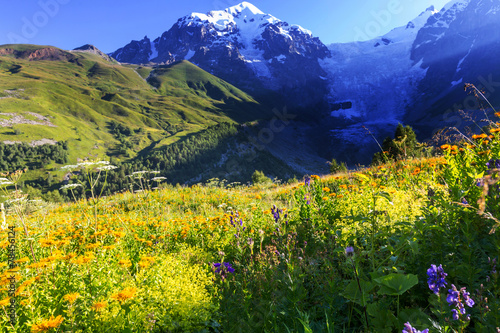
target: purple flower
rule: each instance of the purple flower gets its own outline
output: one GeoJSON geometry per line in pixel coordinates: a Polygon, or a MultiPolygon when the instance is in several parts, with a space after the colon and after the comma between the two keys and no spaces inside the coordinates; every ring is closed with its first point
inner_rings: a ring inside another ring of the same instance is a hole
{"type": "Polygon", "coordinates": [[[408,322],[404,324],[404,330],[403,328],[402,333],[428,333],[429,331],[429,329],[426,329],[422,331],[418,330],[415,328],[413,328],[409,322],[408,322]]]}
{"type": "Polygon", "coordinates": [[[310,176],[306,175],[304,178],[305,183],[306,184],[304,185],[309,187],[310,186],[310,182],[311,180],[310,176]]]}
{"type": "Polygon", "coordinates": [[[456,289],[455,285],[452,284],[452,289],[448,290],[448,292],[447,299],[446,299],[450,306],[456,307],[459,304],[460,300],[460,292],[456,289]]]}
{"type": "Polygon", "coordinates": [[[500,159],[492,159],[486,163],[486,165],[488,168],[487,172],[485,173],[489,174],[491,169],[500,169],[500,159]]]}
{"type": "Polygon", "coordinates": [[[428,280],[427,280],[429,288],[437,295],[439,294],[439,289],[447,284],[447,283],[444,278],[448,275],[444,271],[441,264],[438,268],[436,265],[432,264],[430,268],[427,270],[428,280]]]}
{"type": "Polygon", "coordinates": [[[471,298],[470,297],[470,293],[468,292],[466,292],[466,288],[464,286],[461,290],[465,304],[469,307],[473,307],[475,303],[473,299],[471,298]]]}
{"type": "Polygon", "coordinates": [[[231,273],[231,274],[235,272],[234,268],[232,267],[231,263],[227,262],[222,262],[224,263],[213,263],[213,266],[216,268],[215,273],[220,274],[224,280],[225,277],[225,272],[231,273]]]}
{"type": "Polygon", "coordinates": [[[348,257],[352,257],[354,254],[354,248],[351,246],[347,246],[349,247],[346,247],[345,251],[345,255],[348,257]]]}
{"type": "Polygon", "coordinates": [[[278,222],[280,218],[280,214],[282,213],[282,211],[281,209],[277,209],[277,208],[274,204],[273,207],[271,209],[275,222],[275,223],[279,223],[278,222]]]}
{"type": "MultiPolygon", "coordinates": [[[[449,305],[457,309],[452,309],[452,316],[454,320],[458,320],[460,315],[465,315],[466,311],[464,306],[462,302],[464,302],[468,307],[472,307],[475,303],[470,297],[470,293],[466,291],[466,288],[464,287],[459,290],[452,283],[452,289],[448,290],[449,294],[447,296],[447,301],[449,305]]],[[[469,316],[466,316],[467,321],[469,316]]]]}

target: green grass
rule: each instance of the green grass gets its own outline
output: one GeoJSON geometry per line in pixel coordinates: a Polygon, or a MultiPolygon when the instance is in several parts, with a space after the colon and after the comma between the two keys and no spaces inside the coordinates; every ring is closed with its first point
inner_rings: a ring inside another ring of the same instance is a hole
{"type": "MultiPolygon", "coordinates": [[[[12,129],[0,128],[0,141],[7,140],[28,142],[45,138],[69,141],[70,153],[70,163],[89,154],[104,158],[113,152],[120,143],[108,129],[110,122],[115,121],[134,130],[143,129],[141,133],[134,133],[127,139],[135,143],[130,153],[132,158],[154,142],[160,142],[159,147],[181,140],[184,136],[193,134],[221,122],[242,123],[270,117],[271,111],[247,94],[186,61],[158,68],[116,64],[94,54],[83,52],[67,52],[50,46],[22,45],[1,45],[0,50],[11,49],[18,51],[17,55],[0,55],[0,97],[0,109],[2,113],[15,113],[27,116],[25,112],[34,112],[50,118],[55,127],[24,124],[13,126],[23,133],[15,136],[12,129]],[[60,60],[28,60],[29,55],[40,49],[49,49],[60,60]]],[[[127,156],[117,157],[125,160],[127,156]]]]}

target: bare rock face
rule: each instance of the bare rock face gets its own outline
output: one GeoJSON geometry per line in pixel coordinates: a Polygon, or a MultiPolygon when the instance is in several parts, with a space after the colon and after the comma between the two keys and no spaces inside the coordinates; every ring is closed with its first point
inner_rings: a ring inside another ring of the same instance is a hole
{"type": "Polygon", "coordinates": [[[89,44],[86,44],[82,46],[74,49],[73,48],[72,52],[82,52],[94,54],[99,56],[108,61],[112,62],[114,60],[113,59],[93,45],[89,44]]]}
{"type": "Polygon", "coordinates": [[[10,48],[0,48],[0,56],[5,56],[10,55],[16,58],[21,59],[27,59],[31,61],[39,61],[43,60],[56,61],[74,61],[75,57],[70,53],[54,47],[41,47],[32,49],[24,50],[17,50],[10,48]]]}
{"type": "Polygon", "coordinates": [[[151,43],[148,37],[146,36],[140,41],[132,41],[124,47],[119,49],[111,54],[109,55],[120,62],[127,63],[141,64],[145,64],[149,63],[150,56],[151,52],[151,43]]]}

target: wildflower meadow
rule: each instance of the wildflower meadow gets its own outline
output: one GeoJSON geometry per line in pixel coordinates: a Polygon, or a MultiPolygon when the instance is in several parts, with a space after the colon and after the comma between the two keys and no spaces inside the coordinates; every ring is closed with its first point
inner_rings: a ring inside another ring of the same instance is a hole
{"type": "Polygon", "coordinates": [[[136,180],[136,187],[128,192],[105,197],[91,186],[97,178],[104,179],[113,166],[105,162],[86,162],[65,168],[87,175],[90,182],[69,184],[61,190],[70,191],[84,186],[88,198],[65,204],[44,203],[28,197],[17,186],[23,175],[23,170],[3,175],[0,181],[4,199],[0,220],[0,324],[3,332],[409,332],[500,332],[500,286],[497,265],[500,247],[499,227],[500,223],[500,124],[492,122],[482,133],[442,146],[437,157],[399,161],[323,177],[311,174],[298,183],[245,186],[215,180],[189,187],[170,185],[151,171],[129,175],[136,180]]]}

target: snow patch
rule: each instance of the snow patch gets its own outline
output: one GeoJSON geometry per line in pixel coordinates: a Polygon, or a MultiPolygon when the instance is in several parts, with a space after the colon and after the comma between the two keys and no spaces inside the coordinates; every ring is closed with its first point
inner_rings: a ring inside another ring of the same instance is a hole
{"type": "Polygon", "coordinates": [[[396,121],[404,116],[408,105],[414,101],[419,81],[425,76],[427,69],[421,68],[422,62],[414,64],[411,58],[412,47],[419,31],[426,23],[433,14],[433,8],[430,8],[406,26],[396,28],[385,35],[368,41],[360,42],[332,44],[328,47],[333,57],[318,61],[328,75],[330,93],[329,102],[332,107],[330,116],[342,118],[356,122],[378,122],[396,121]],[[338,100],[352,102],[353,108],[338,110],[338,100]],[[378,44],[378,48],[373,46],[378,44]]]}
{"type": "Polygon", "coordinates": [[[152,42],[151,45],[151,50],[149,60],[150,61],[155,58],[158,57],[159,54],[155,44],[157,43],[152,42]]]}
{"type": "Polygon", "coordinates": [[[284,55],[282,54],[280,55],[276,57],[275,57],[277,61],[282,62],[280,63],[284,63],[284,62],[287,57],[284,55]]]}
{"type": "Polygon", "coordinates": [[[194,51],[190,49],[189,48],[188,52],[184,58],[185,60],[189,60],[195,55],[195,51],[194,51]]]}
{"type": "Polygon", "coordinates": [[[460,70],[461,72],[461,66],[462,64],[465,60],[470,54],[473,48],[476,41],[476,39],[475,38],[467,54],[459,61],[457,67],[456,72],[457,74],[460,70]]]}

